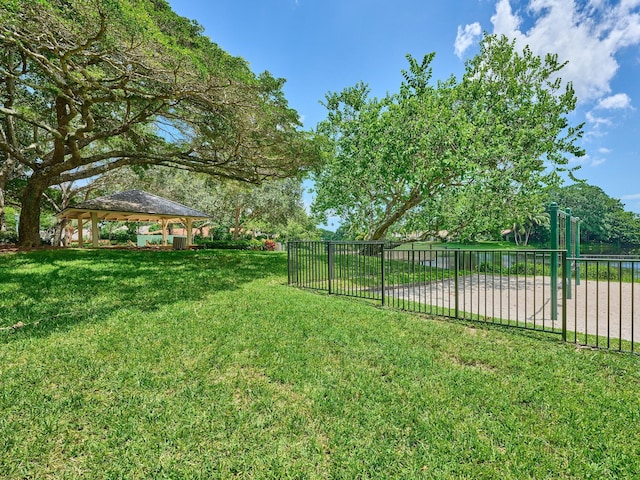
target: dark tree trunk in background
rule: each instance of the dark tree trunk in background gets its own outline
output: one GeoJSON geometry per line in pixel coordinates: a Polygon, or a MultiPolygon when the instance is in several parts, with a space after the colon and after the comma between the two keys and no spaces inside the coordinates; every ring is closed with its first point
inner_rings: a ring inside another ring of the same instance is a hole
{"type": "Polygon", "coordinates": [[[54,233],[52,241],[52,246],[61,246],[62,243],[63,233],[69,222],[67,219],[62,219],[57,222],[54,228],[54,233]]]}
{"type": "Polygon", "coordinates": [[[0,231],[6,231],[7,229],[6,220],[5,203],[4,190],[3,185],[4,183],[2,178],[0,178],[0,231]]]}
{"type": "Polygon", "coordinates": [[[28,247],[37,247],[41,245],[40,234],[40,225],[41,203],[43,194],[47,187],[46,182],[41,178],[33,175],[28,182],[21,199],[21,210],[19,224],[19,235],[18,242],[19,246],[28,247]]]}
{"type": "Polygon", "coordinates": [[[235,211],[234,220],[234,231],[233,240],[238,240],[239,236],[240,224],[240,216],[242,211],[241,207],[236,207],[235,211]]]}

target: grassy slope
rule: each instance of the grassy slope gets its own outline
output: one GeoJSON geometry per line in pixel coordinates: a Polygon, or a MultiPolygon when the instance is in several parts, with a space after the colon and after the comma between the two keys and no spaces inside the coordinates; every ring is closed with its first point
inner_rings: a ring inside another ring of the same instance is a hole
{"type": "Polygon", "coordinates": [[[398,478],[615,478],[640,476],[639,357],[578,350],[551,337],[507,330],[475,328],[379,309],[362,302],[287,288],[284,256],[276,253],[202,252],[53,251],[0,256],[0,328],[22,321],[27,327],[0,331],[0,476],[11,478],[398,478]]]}

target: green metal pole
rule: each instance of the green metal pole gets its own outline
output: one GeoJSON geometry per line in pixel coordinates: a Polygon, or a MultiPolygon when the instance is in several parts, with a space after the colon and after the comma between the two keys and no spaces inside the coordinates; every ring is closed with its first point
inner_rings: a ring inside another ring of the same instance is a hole
{"type": "Polygon", "coordinates": [[[567,295],[567,299],[572,299],[571,272],[571,262],[570,258],[572,258],[572,246],[573,242],[572,235],[572,224],[571,209],[566,207],[565,226],[566,224],[566,246],[567,256],[566,277],[562,277],[565,283],[567,295]]]}
{"type": "MultiPolygon", "coordinates": [[[[562,288],[562,318],[561,316],[562,324],[562,340],[566,342],[567,340],[567,289],[565,288],[566,284],[562,288]]],[[[562,275],[564,279],[567,274],[567,257],[566,252],[562,251],[562,275]]]]}
{"type": "Polygon", "coordinates": [[[550,278],[551,300],[551,320],[557,320],[558,316],[558,291],[557,287],[558,271],[558,207],[557,203],[553,202],[549,205],[550,223],[550,249],[552,250],[550,262],[550,278]]]}
{"type": "MultiPolygon", "coordinates": [[[[580,258],[580,238],[581,230],[580,223],[581,223],[580,219],[576,217],[576,227],[575,250],[575,258],[578,259],[580,258]]],[[[579,260],[576,260],[575,271],[576,285],[580,285],[580,264],[579,260]]]]}

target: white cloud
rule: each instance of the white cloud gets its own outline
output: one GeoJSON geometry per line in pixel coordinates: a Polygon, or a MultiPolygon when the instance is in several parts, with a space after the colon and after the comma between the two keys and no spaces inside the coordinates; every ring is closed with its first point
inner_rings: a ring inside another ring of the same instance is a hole
{"type": "Polygon", "coordinates": [[[585,155],[581,157],[575,157],[570,159],[569,162],[572,165],[578,165],[581,167],[597,167],[601,165],[607,161],[607,158],[599,157],[593,158],[588,155],[585,155]]]}
{"type": "Polygon", "coordinates": [[[631,100],[629,96],[624,93],[620,93],[601,99],[597,104],[596,108],[605,109],[625,109],[631,107],[631,100]]]}
{"type": "Polygon", "coordinates": [[[586,120],[590,127],[590,131],[587,131],[587,136],[600,136],[608,129],[618,124],[619,118],[614,115],[613,110],[619,110],[634,109],[631,105],[631,100],[628,95],[623,93],[606,97],[600,100],[592,110],[586,113],[586,120]]]}
{"type": "Polygon", "coordinates": [[[640,193],[635,193],[637,194],[631,194],[622,196],[620,199],[623,200],[640,200],[640,193]]]}
{"type": "Polygon", "coordinates": [[[589,155],[584,155],[581,157],[573,157],[569,158],[569,163],[571,164],[578,165],[582,166],[588,164],[589,160],[590,160],[589,155]]]}
{"type": "Polygon", "coordinates": [[[599,153],[605,155],[609,154],[613,151],[612,150],[604,147],[602,147],[598,149],[598,151],[599,153]]]}
{"type": "Polygon", "coordinates": [[[464,28],[458,26],[457,34],[454,46],[454,53],[460,58],[469,47],[476,43],[480,36],[482,31],[480,24],[476,21],[475,23],[466,25],[464,28]]]}
{"type": "Polygon", "coordinates": [[[491,17],[491,21],[494,26],[494,32],[497,33],[511,34],[511,36],[520,36],[519,31],[521,20],[518,16],[513,14],[510,2],[507,0],[500,0],[496,6],[496,13],[491,17]]]}
{"type": "Polygon", "coordinates": [[[557,53],[561,61],[569,60],[568,64],[561,72],[563,79],[573,82],[579,101],[584,102],[597,99],[609,93],[611,89],[610,84],[619,67],[614,55],[622,48],[640,44],[640,0],[622,0],[618,2],[603,0],[580,2],[572,0],[530,0],[527,9],[520,13],[529,15],[534,23],[528,31],[522,31],[523,20],[518,12],[514,12],[510,0],[499,0],[496,5],[496,12],[491,18],[495,33],[503,34],[516,39],[517,45],[521,48],[528,44],[536,54],[557,53]]]}
{"type": "Polygon", "coordinates": [[[586,119],[589,124],[591,124],[593,128],[598,128],[602,126],[608,127],[614,124],[610,118],[596,116],[592,112],[588,112],[586,115],[586,119]]]}

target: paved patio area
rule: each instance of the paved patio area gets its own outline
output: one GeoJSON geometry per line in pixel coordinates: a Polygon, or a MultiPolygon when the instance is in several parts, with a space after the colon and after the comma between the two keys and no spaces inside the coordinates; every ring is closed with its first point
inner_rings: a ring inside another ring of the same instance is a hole
{"type": "MultiPolygon", "coordinates": [[[[552,300],[550,277],[497,276],[481,274],[460,277],[458,281],[458,305],[460,316],[479,316],[487,319],[498,319],[508,323],[521,323],[533,327],[549,330],[561,328],[562,300],[562,291],[558,289],[558,311],[557,320],[552,320],[551,309],[552,300]]],[[[607,338],[640,341],[640,284],[586,280],[582,280],[580,286],[572,285],[572,299],[567,300],[567,332],[577,332],[578,338],[586,333],[607,338]]],[[[455,309],[455,291],[453,279],[410,286],[406,285],[387,289],[386,296],[391,301],[411,301],[447,309],[455,309]]],[[[573,334],[569,333],[568,338],[573,340],[573,334]]]]}

